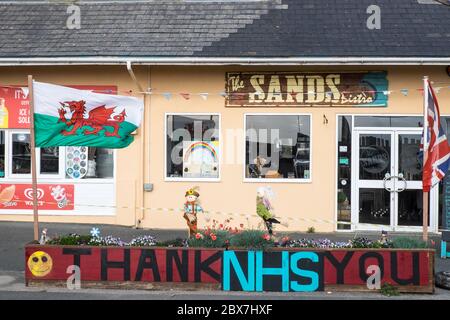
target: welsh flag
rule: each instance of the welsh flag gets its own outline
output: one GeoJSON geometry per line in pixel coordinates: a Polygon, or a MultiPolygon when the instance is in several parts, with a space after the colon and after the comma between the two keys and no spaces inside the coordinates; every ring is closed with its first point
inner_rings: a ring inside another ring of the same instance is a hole
{"type": "Polygon", "coordinates": [[[33,81],[34,99],[34,118],[36,147],[69,146],[85,146],[111,148],[123,148],[129,145],[133,140],[131,133],[137,129],[141,122],[143,110],[143,100],[133,97],[95,93],[91,91],[74,89],[56,85],[33,81]]]}

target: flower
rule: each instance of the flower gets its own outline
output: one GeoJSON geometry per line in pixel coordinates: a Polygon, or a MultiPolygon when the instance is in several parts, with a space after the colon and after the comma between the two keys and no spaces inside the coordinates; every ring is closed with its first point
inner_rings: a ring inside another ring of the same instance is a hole
{"type": "Polygon", "coordinates": [[[135,238],[132,239],[128,245],[131,246],[155,246],[156,244],[156,238],[153,236],[149,235],[145,235],[143,236],[139,236],[135,238]]]}
{"type": "Polygon", "coordinates": [[[201,233],[197,233],[195,236],[196,239],[198,240],[203,238],[203,235],[201,233]]]}
{"type": "Polygon", "coordinates": [[[262,236],[264,240],[269,241],[271,238],[272,237],[268,234],[265,234],[262,236]]]}
{"type": "Polygon", "coordinates": [[[210,236],[213,241],[216,241],[217,240],[217,236],[213,233],[212,232],[210,236]]]}

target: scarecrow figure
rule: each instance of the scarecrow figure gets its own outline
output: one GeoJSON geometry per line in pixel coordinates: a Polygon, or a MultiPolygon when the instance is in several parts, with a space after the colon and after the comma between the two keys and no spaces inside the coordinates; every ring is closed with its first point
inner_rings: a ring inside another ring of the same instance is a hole
{"type": "Polygon", "coordinates": [[[196,187],[187,190],[185,194],[186,202],[184,205],[184,214],[183,216],[187,223],[189,230],[189,237],[194,237],[197,232],[197,213],[204,212],[202,208],[198,203],[198,197],[201,195],[196,191],[196,187]]]}
{"type": "Polygon", "coordinates": [[[257,189],[257,196],[256,200],[257,214],[263,219],[269,234],[271,237],[273,234],[273,223],[280,223],[274,216],[271,212],[273,208],[270,201],[273,197],[273,192],[271,187],[261,187],[257,189]]]}

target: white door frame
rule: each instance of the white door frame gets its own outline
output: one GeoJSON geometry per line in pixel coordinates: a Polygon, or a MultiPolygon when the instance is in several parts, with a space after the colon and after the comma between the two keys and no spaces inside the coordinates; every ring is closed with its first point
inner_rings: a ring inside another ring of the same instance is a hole
{"type": "MultiPolygon", "coordinates": [[[[390,172],[391,176],[398,176],[399,172],[399,148],[398,143],[400,134],[422,134],[422,129],[395,127],[371,128],[357,127],[353,127],[352,134],[352,150],[353,150],[351,172],[352,177],[351,182],[352,193],[351,216],[352,230],[379,230],[402,231],[416,231],[418,232],[422,230],[422,226],[398,226],[398,192],[390,192],[390,208],[391,212],[389,225],[375,225],[365,224],[363,225],[359,223],[359,192],[360,188],[375,188],[384,189],[383,180],[359,180],[359,138],[361,134],[383,134],[390,135],[391,139],[391,151],[390,172]]],[[[430,198],[430,221],[429,232],[436,232],[438,223],[438,208],[436,199],[438,196],[438,185],[431,189],[430,198]]],[[[398,179],[394,179],[386,181],[386,187],[393,190],[397,190],[401,187],[398,179]]],[[[413,190],[422,189],[422,181],[407,181],[407,189],[413,190]]]]}

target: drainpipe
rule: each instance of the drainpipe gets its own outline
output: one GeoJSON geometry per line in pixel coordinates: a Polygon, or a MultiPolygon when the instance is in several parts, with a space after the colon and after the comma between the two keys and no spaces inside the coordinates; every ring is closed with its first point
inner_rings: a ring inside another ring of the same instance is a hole
{"type": "MultiPolygon", "coordinates": [[[[127,61],[127,70],[134,83],[141,93],[144,93],[144,107],[142,117],[142,124],[140,128],[138,128],[138,132],[140,132],[141,138],[141,159],[143,174],[139,175],[138,184],[136,187],[136,191],[139,195],[139,202],[136,204],[138,208],[145,208],[145,196],[143,192],[144,185],[146,181],[144,177],[145,173],[145,167],[146,143],[145,128],[146,124],[145,117],[146,113],[145,111],[148,99],[146,94],[139,82],[133,70],[131,61],[127,61]]],[[[145,209],[135,210],[135,228],[139,228],[144,217],[145,209]],[[140,212],[138,215],[138,211],[140,212]]]]}

